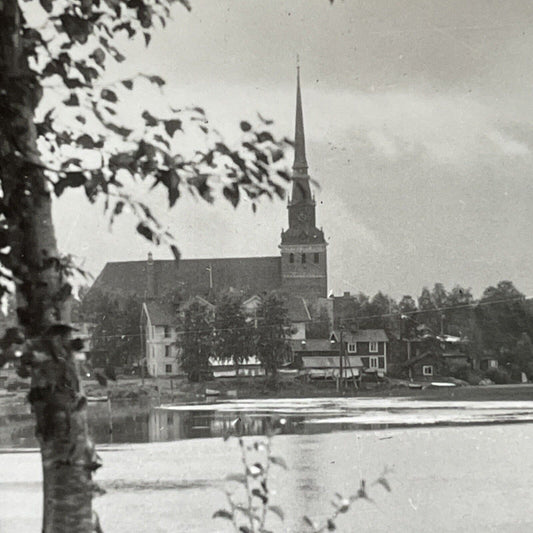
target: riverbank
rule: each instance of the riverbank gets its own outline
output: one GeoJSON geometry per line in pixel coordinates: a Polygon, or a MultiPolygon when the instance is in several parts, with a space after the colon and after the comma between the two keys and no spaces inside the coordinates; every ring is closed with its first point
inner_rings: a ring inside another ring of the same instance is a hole
{"type": "MultiPolygon", "coordinates": [[[[203,401],[207,391],[219,393],[217,397],[228,399],[295,398],[344,397],[406,397],[440,401],[520,401],[533,400],[533,384],[518,384],[479,386],[434,387],[428,383],[421,389],[411,389],[405,381],[390,381],[356,390],[352,386],[338,392],[333,381],[316,381],[306,382],[289,378],[281,378],[278,387],[274,390],[267,387],[263,378],[244,378],[225,378],[198,383],[190,383],[185,379],[177,378],[145,379],[143,384],[140,378],[120,380],[110,385],[109,392],[112,398],[149,398],[163,402],[185,403],[203,401]]],[[[85,382],[87,396],[106,396],[108,389],[99,386],[96,382],[85,382]]]]}
{"type": "MultiPolygon", "coordinates": [[[[145,400],[151,404],[166,403],[193,403],[204,402],[206,398],[206,391],[218,392],[212,399],[306,398],[367,397],[373,398],[406,397],[415,399],[439,401],[520,401],[533,400],[533,384],[518,384],[479,386],[433,387],[428,383],[423,389],[409,388],[406,382],[394,381],[381,384],[375,387],[356,390],[351,387],[338,393],[333,382],[306,382],[282,377],[278,389],[272,390],[265,386],[264,378],[225,378],[193,384],[182,378],[145,378],[126,378],[110,383],[108,387],[102,387],[95,381],[88,380],[83,383],[86,395],[93,400],[104,399],[108,396],[113,400],[131,400],[136,402],[145,400]]],[[[0,409],[9,405],[24,402],[28,390],[21,390],[11,393],[0,391],[0,409]]]]}

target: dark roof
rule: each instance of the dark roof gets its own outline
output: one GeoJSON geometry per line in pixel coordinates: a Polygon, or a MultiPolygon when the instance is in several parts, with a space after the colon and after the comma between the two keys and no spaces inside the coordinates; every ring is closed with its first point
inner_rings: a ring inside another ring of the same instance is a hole
{"type": "MultiPolygon", "coordinates": [[[[173,290],[181,289],[184,298],[198,295],[206,297],[212,292],[218,293],[228,291],[232,288],[240,290],[245,295],[259,294],[281,288],[281,257],[226,258],[208,259],[184,259],[177,263],[173,260],[153,260],[156,296],[163,296],[173,290]],[[209,268],[212,268],[213,291],[210,290],[210,281],[209,268]]],[[[147,297],[148,261],[129,261],[125,262],[108,262],[93,284],[91,291],[98,290],[123,296],[136,295],[142,298],[147,297]]]]}
{"type": "Polygon", "coordinates": [[[146,306],[146,310],[149,317],[152,325],[168,325],[174,323],[176,320],[176,314],[173,308],[172,304],[165,303],[153,301],[147,301],[144,305],[146,306]]]}
{"type": "MultiPolygon", "coordinates": [[[[344,342],[350,343],[361,342],[386,342],[389,340],[384,330],[380,329],[361,329],[354,333],[350,332],[344,332],[343,337],[344,342]]],[[[336,338],[340,340],[340,334],[339,330],[334,332],[336,338]]]]}
{"type": "Polygon", "coordinates": [[[288,314],[289,319],[293,322],[304,322],[311,321],[311,317],[306,303],[302,297],[296,296],[288,296],[286,302],[286,306],[288,314]]]}
{"type": "Polygon", "coordinates": [[[307,352],[333,352],[338,353],[338,347],[327,339],[307,339],[303,340],[293,339],[290,342],[291,347],[294,352],[298,352],[303,355],[307,352]]]}

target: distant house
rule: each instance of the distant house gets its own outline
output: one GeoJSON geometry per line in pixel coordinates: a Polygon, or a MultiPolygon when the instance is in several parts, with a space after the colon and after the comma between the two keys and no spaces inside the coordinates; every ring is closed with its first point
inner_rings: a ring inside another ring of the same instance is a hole
{"type": "Polygon", "coordinates": [[[383,329],[362,329],[354,332],[334,330],[330,338],[334,343],[343,344],[342,348],[345,355],[354,361],[354,364],[350,363],[353,367],[364,370],[372,370],[380,374],[384,374],[387,372],[389,360],[389,339],[386,333],[383,329]]]}
{"type": "Polygon", "coordinates": [[[343,377],[359,377],[363,373],[375,373],[383,376],[387,371],[388,366],[389,340],[384,330],[368,329],[355,332],[349,332],[337,330],[333,331],[329,339],[292,339],[291,344],[296,363],[311,377],[338,377],[340,373],[340,367],[343,366],[343,377]]]}
{"type": "Polygon", "coordinates": [[[180,373],[178,358],[178,349],[175,344],[176,338],[176,326],[177,318],[172,305],[154,301],[146,301],[142,304],[141,317],[141,328],[146,368],[149,374],[155,377],[166,375],[175,375],[180,373]]]}
{"type": "Polygon", "coordinates": [[[416,379],[425,379],[429,380],[435,377],[447,377],[454,368],[465,366],[471,366],[472,362],[468,351],[469,345],[468,341],[458,337],[447,335],[427,335],[423,337],[406,340],[405,343],[410,345],[410,349],[404,351],[404,360],[398,367],[404,371],[404,376],[416,379]]]}

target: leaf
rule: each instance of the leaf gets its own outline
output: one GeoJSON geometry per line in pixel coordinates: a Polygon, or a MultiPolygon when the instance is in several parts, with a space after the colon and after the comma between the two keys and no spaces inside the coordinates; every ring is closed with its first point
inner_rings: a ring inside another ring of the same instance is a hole
{"type": "Polygon", "coordinates": [[[269,132],[265,131],[264,131],[257,134],[257,139],[259,143],[261,143],[269,141],[274,142],[274,138],[273,137],[269,132]]]}
{"type": "Polygon", "coordinates": [[[112,91],[108,89],[103,89],[101,92],[100,96],[104,99],[112,103],[117,103],[118,99],[115,93],[112,91]]]}
{"type": "Polygon", "coordinates": [[[157,239],[153,231],[147,226],[143,223],[142,222],[137,225],[136,230],[136,231],[148,240],[152,242],[157,242],[157,239]]]}
{"type": "Polygon", "coordinates": [[[73,41],[83,44],[87,42],[90,29],[88,20],[68,13],[63,13],[60,17],[63,27],[69,38],[73,41]]]}
{"type": "Polygon", "coordinates": [[[275,514],[283,521],[284,519],[284,513],[280,506],[273,505],[271,506],[269,506],[268,509],[275,514]]]}
{"type": "Polygon", "coordinates": [[[132,90],[133,86],[133,81],[129,79],[127,80],[123,80],[122,83],[128,90],[132,90]]]}
{"type": "Polygon", "coordinates": [[[40,4],[47,13],[51,13],[53,9],[53,4],[52,0],[39,0],[39,2],[40,4]]]}
{"type": "Polygon", "coordinates": [[[233,514],[230,512],[224,509],[219,509],[213,514],[212,518],[222,518],[227,519],[231,521],[233,520],[233,514]]]}
{"type": "Polygon", "coordinates": [[[244,526],[244,525],[239,527],[239,532],[244,533],[252,533],[252,532],[248,526],[244,526]]]}
{"type": "Polygon", "coordinates": [[[118,201],[115,206],[114,208],[113,215],[120,215],[124,207],[125,203],[122,201],[118,201]]]}
{"type": "Polygon", "coordinates": [[[389,492],[392,490],[388,481],[385,477],[382,476],[376,480],[376,484],[377,483],[381,485],[389,492]]]}
{"type": "Polygon", "coordinates": [[[172,253],[175,259],[175,260],[177,264],[180,260],[181,256],[179,249],[173,243],[170,247],[172,253]]]}
{"type": "Polygon", "coordinates": [[[86,149],[92,149],[95,147],[95,143],[91,136],[88,135],[88,134],[84,134],[82,135],[76,139],[76,144],[77,144],[86,149]]]}
{"type": "Polygon", "coordinates": [[[151,34],[147,32],[145,32],[143,33],[145,41],[145,45],[148,46],[151,40],[151,34]]]}
{"type": "Polygon", "coordinates": [[[327,525],[326,523],[327,529],[329,531],[335,531],[336,529],[336,525],[332,519],[330,517],[327,521],[327,525]]]}
{"type": "Polygon", "coordinates": [[[86,124],[86,118],[80,115],[75,116],[76,120],[82,124],[86,124]]]}
{"type": "Polygon", "coordinates": [[[141,116],[145,121],[146,125],[152,127],[157,125],[158,124],[158,120],[146,110],[144,110],[141,116]]]}
{"type": "Polygon", "coordinates": [[[103,66],[105,61],[105,53],[103,49],[99,47],[99,48],[95,49],[91,55],[90,56],[98,65],[103,66]]]}
{"type": "Polygon", "coordinates": [[[76,94],[74,93],[70,93],[70,95],[68,99],[63,101],[64,104],[68,106],[79,106],[80,103],[78,98],[76,94]]]}
{"type": "Polygon", "coordinates": [[[164,86],[166,82],[165,81],[164,79],[157,75],[149,75],[151,76],[147,76],[148,80],[152,83],[156,84],[159,88],[160,87],[164,86]]]}
{"type": "Polygon", "coordinates": [[[260,499],[261,499],[262,503],[265,504],[268,502],[268,498],[260,489],[256,488],[255,487],[252,491],[252,495],[260,499]]]}
{"type": "Polygon", "coordinates": [[[175,132],[182,129],[182,121],[178,119],[171,119],[169,120],[165,120],[164,122],[164,126],[167,133],[170,137],[173,137],[175,132]]]}
{"type": "Polygon", "coordinates": [[[273,120],[264,118],[260,113],[257,113],[258,116],[261,121],[266,125],[271,125],[273,124],[273,120]]]}
{"type": "Polygon", "coordinates": [[[270,462],[279,466],[286,470],[288,469],[287,465],[285,461],[282,457],[276,456],[270,456],[270,462]]]}
{"type": "Polygon", "coordinates": [[[240,195],[239,190],[237,186],[233,185],[232,187],[224,187],[223,192],[224,196],[230,201],[234,208],[236,208],[239,202],[239,199],[240,195]]]}
{"type": "Polygon", "coordinates": [[[316,529],[316,525],[315,525],[314,521],[307,516],[304,516],[303,519],[304,523],[305,523],[315,530],[316,529]]]}
{"type": "Polygon", "coordinates": [[[247,132],[251,130],[251,125],[246,121],[241,121],[240,123],[240,127],[242,131],[247,132]]]}
{"type": "Polygon", "coordinates": [[[64,191],[68,187],[77,187],[81,186],[85,184],[87,180],[83,173],[78,171],[66,173],[66,177],[60,180],[54,184],[54,190],[55,194],[59,197],[64,191]]]}

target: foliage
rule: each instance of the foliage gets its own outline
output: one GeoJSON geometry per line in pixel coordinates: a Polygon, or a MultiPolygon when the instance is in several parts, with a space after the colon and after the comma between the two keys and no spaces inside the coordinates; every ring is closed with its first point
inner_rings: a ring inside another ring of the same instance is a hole
{"type": "Polygon", "coordinates": [[[183,308],[178,326],[180,332],[177,337],[177,344],[180,354],[180,360],[182,368],[190,381],[198,381],[208,374],[209,359],[214,353],[213,320],[212,314],[199,302],[194,300],[183,308]]]}
{"type": "Polygon", "coordinates": [[[118,299],[107,293],[94,290],[82,302],[83,320],[94,324],[92,331],[92,342],[93,352],[103,354],[105,361],[92,359],[93,366],[100,366],[104,361],[106,365],[118,366],[131,365],[139,361],[141,352],[141,341],[139,333],[139,326],[142,302],[137,298],[133,296],[118,299]]]}
{"type": "MultiPolygon", "coordinates": [[[[267,519],[271,517],[279,522],[284,522],[286,516],[281,505],[272,505],[271,500],[274,493],[271,489],[269,475],[273,466],[288,470],[284,457],[273,455],[273,440],[275,435],[279,434],[286,421],[282,419],[278,420],[268,420],[265,438],[247,444],[242,435],[242,420],[238,418],[233,422],[231,431],[225,436],[225,440],[231,437],[237,438],[241,455],[242,472],[231,474],[226,477],[226,486],[224,490],[229,508],[219,509],[213,514],[213,518],[219,518],[231,522],[234,531],[238,533],[273,533],[267,526],[267,519]]],[[[307,516],[302,517],[306,530],[318,533],[337,530],[337,517],[350,511],[354,503],[362,500],[372,503],[365,480],[360,481],[359,487],[350,497],[336,493],[331,503],[333,510],[323,523],[319,523],[307,516]]],[[[387,476],[392,472],[386,467],[381,474],[370,486],[379,485],[388,492],[392,490],[387,476]]]]}
{"type": "Polygon", "coordinates": [[[492,381],[496,384],[507,384],[511,383],[511,378],[508,372],[503,369],[499,368],[491,368],[485,371],[485,377],[492,381]]]}
{"type": "Polygon", "coordinates": [[[242,302],[241,298],[231,294],[224,294],[220,299],[216,307],[215,318],[215,349],[216,357],[223,360],[232,360],[237,366],[247,361],[254,352],[253,333],[254,335],[253,325],[247,321],[242,308],[242,302]]]}
{"type": "Polygon", "coordinates": [[[288,344],[290,329],[290,322],[288,318],[288,313],[284,303],[283,299],[274,293],[272,293],[264,297],[257,311],[258,321],[258,325],[255,334],[256,353],[264,368],[267,375],[276,378],[278,369],[288,358],[290,349],[288,344]]]}

